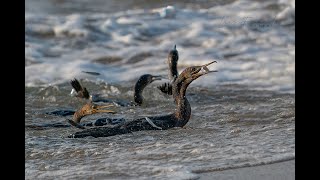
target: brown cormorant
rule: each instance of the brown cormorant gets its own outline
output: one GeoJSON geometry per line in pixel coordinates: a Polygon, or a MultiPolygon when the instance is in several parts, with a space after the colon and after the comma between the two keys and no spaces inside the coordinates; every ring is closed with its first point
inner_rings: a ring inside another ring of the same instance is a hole
{"type": "Polygon", "coordinates": [[[207,64],[200,66],[194,66],[186,68],[172,83],[172,94],[175,101],[174,101],[177,107],[174,113],[166,115],[160,116],[140,118],[132,121],[125,121],[119,124],[112,127],[99,127],[89,128],[82,131],[77,132],[68,136],[68,137],[73,138],[82,138],[87,136],[100,137],[112,136],[115,135],[128,133],[136,131],[149,130],[164,130],[175,127],[182,127],[186,125],[190,118],[191,114],[191,107],[186,96],[186,91],[189,84],[196,79],[202,76],[211,72],[215,72],[217,71],[208,71],[210,70],[206,67],[217,61],[214,61],[207,64]]]}
{"type": "Polygon", "coordinates": [[[92,124],[91,123],[82,125],[80,125],[80,120],[84,117],[88,115],[90,115],[98,113],[115,113],[115,111],[111,110],[106,110],[102,108],[104,108],[111,107],[115,105],[98,105],[91,102],[89,102],[83,106],[77,111],[74,113],[73,118],[72,120],[68,119],[68,122],[72,125],[77,127],[80,128],[84,129],[84,126],[92,126],[92,124]]]}

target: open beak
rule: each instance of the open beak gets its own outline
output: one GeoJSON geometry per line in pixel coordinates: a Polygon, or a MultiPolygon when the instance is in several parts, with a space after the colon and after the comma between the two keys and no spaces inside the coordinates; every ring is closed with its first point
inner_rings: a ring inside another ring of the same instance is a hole
{"type": "Polygon", "coordinates": [[[217,70],[211,71],[208,69],[208,66],[214,63],[217,63],[217,61],[213,61],[211,62],[201,66],[201,70],[202,74],[206,74],[214,72],[219,72],[217,70]]]}
{"type": "Polygon", "coordinates": [[[109,105],[96,105],[92,107],[92,111],[93,115],[95,113],[116,113],[115,111],[111,110],[103,109],[106,108],[112,107],[115,105],[111,104],[109,105]]]}

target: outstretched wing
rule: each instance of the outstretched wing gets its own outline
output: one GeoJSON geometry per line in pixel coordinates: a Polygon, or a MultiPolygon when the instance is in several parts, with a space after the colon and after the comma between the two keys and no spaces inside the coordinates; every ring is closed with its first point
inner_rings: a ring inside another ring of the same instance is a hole
{"type": "Polygon", "coordinates": [[[163,83],[165,84],[161,84],[163,85],[156,87],[164,93],[168,95],[172,95],[172,87],[171,83],[163,83]]]}
{"type": "Polygon", "coordinates": [[[85,98],[85,99],[89,99],[90,97],[89,93],[86,88],[81,86],[81,85],[77,79],[73,79],[75,80],[71,80],[70,83],[74,89],[75,89],[78,94],[78,97],[85,98]]]}
{"type": "Polygon", "coordinates": [[[76,91],[78,93],[83,90],[83,89],[78,80],[76,79],[72,80],[70,82],[72,86],[76,91]]]}
{"type": "Polygon", "coordinates": [[[89,93],[85,87],[83,90],[83,97],[87,99],[91,98],[90,97],[89,93]]]}

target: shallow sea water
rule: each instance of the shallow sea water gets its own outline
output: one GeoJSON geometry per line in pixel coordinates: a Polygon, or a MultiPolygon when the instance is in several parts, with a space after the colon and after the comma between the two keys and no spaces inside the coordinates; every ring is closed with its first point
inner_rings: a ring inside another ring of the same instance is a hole
{"type": "MultiPolygon", "coordinates": [[[[158,3],[147,3],[138,0],[134,6],[127,1],[121,1],[123,7],[111,0],[109,6],[97,0],[89,5],[85,2],[61,1],[40,2],[28,0],[26,4],[25,31],[25,125],[59,122],[64,123],[67,117],[47,115],[46,112],[62,109],[76,110],[82,105],[78,99],[70,96],[71,87],[69,81],[76,77],[90,92],[102,94],[108,98],[132,100],[134,83],[139,76],[146,73],[167,76],[166,56],[176,43],[179,53],[178,72],[191,65],[203,64],[213,60],[219,61],[209,69],[219,71],[200,78],[193,82],[187,90],[187,96],[192,108],[192,116],[185,127],[161,131],[144,131],[111,137],[71,139],[66,136],[79,130],[75,128],[51,128],[39,130],[25,128],[25,179],[198,179],[199,173],[223,169],[251,166],[295,159],[295,38],[294,1],[230,1],[223,4],[219,1],[209,2],[205,1],[171,4],[166,2],[158,3]],[[81,71],[91,71],[101,73],[97,77],[81,71]],[[174,9],[163,9],[168,5],[174,5],[174,9]]],[[[129,120],[141,117],[171,113],[175,107],[171,97],[163,94],[155,87],[169,80],[162,80],[151,84],[144,90],[145,104],[140,107],[115,107],[117,114],[98,114],[86,117],[82,121],[87,122],[103,117],[123,117],[129,120]]]]}

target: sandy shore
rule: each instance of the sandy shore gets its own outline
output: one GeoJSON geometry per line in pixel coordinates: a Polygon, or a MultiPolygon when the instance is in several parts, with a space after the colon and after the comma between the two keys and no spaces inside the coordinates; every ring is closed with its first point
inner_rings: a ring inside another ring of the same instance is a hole
{"type": "Polygon", "coordinates": [[[200,178],[200,180],[210,180],[214,179],[221,180],[272,180],[294,180],[295,178],[295,160],[292,160],[288,161],[271,164],[251,167],[246,167],[242,168],[211,172],[205,173],[201,173],[199,174],[200,178]]]}

